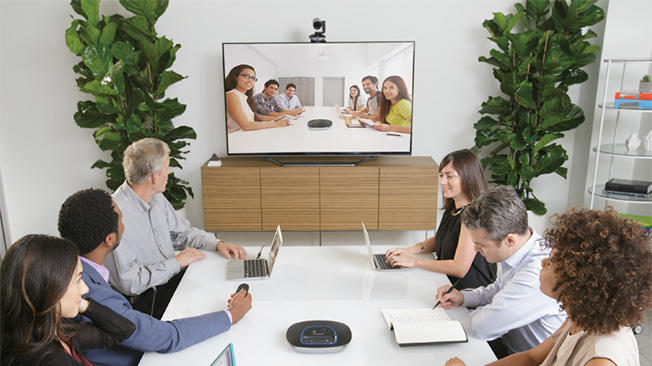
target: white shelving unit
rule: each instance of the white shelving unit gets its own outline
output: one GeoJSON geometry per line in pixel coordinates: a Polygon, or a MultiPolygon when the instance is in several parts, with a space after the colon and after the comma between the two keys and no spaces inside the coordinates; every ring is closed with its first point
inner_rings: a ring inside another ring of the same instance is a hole
{"type": "Polygon", "coordinates": [[[616,194],[612,194],[604,192],[604,184],[598,184],[598,175],[600,156],[611,156],[611,161],[609,165],[609,177],[611,174],[614,159],[652,159],[652,152],[646,152],[644,146],[632,151],[628,151],[624,143],[616,143],[615,138],[619,125],[621,113],[652,113],[652,110],[647,110],[623,108],[615,108],[613,102],[608,102],[608,96],[610,73],[614,64],[622,64],[622,71],[620,82],[619,90],[623,90],[623,86],[628,64],[643,63],[652,64],[652,59],[606,59],[603,61],[607,64],[602,103],[598,106],[600,109],[600,126],[598,136],[597,146],[592,147],[596,154],[594,167],[592,185],[587,189],[591,196],[590,205],[590,209],[594,208],[595,196],[607,200],[628,203],[652,204],[652,198],[642,198],[616,194]],[[615,125],[611,143],[603,143],[603,134],[605,126],[606,113],[616,113],[615,120],[615,125]]]}

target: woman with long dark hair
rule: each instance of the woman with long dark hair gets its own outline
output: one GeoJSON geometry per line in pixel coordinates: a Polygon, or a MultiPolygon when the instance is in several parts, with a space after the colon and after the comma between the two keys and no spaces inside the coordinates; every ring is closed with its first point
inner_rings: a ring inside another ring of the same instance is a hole
{"type": "Polygon", "coordinates": [[[483,256],[475,251],[473,242],[468,231],[462,224],[461,219],[464,208],[474,199],[487,189],[487,183],[481,163],[475,154],[467,148],[449,153],[442,160],[439,166],[439,180],[444,200],[444,213],[435,236],[406,248],[398,248],[390,249],[386,255],[387,263],[393,266],[406,267],[418,267],[423,269],[448,275],[449,280],[453,283],[462,278],[457,288],[476,288],[490,284],[495,278],[493,269],[483,256]],[[414,254],[427,253],[437,253],[437,259],[426,259],[415,257],[414,254]]]}
{"type": "Polygon", "coordinates": [[[241,129],[245,131],[288,126],[290,120],[284,119],[273,121],[278,117],[261,115],[253,112],[253,89],[254,85],[257,80],[254,68],[250,65],[242,64],[232,68],[225,79],[227,122],[227,131],[230,133],[241,129]]]}
{"type": "Polygon", "coordinates": [[[82,268],[78,255],[78,249],[73,243],[67,240],[45,235],[26,235],[10,247],[0,267],[1,321],[1,337],[2,365],[92,365],[83,355],[83,349],[112,347],[126,339],[135,331],[135,326],[130,321],[91,299],[86,301],[81,296],[89,291],[81,278],[82,268]],[[94,323],[81,323],[70,320],[81,313],[94,323]]]}
{"type": "Polygon", "coordinates": [[[400,76],[394,75],[386,78],[383,82],[381,90],[379,112],[379,122],[374,124],[374,128],[381,131],[392,131],[404,133],[411,133],[412,123],[412,105],[408,89],[404,81],[400,76]]]}
{"type": "Polygon", "coordinates": [[[348,111],[351,112],[358,111],[362,110],[365,106],[366,101],[363,95],[361,95],[359,87],[356,85],[351,85],[348,102],[348,111]]]}

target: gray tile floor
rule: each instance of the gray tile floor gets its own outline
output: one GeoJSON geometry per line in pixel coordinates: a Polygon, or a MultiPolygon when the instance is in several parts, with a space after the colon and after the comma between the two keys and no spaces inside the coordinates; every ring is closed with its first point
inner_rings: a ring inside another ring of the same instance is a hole
{"type": "Polygon", "coordinates": [[[643,325],[643,332],[635,336],[638,344],[639,349],[640,361],[641,366],[652,366],[652,310],[648,310],[646,313],[647,322],[643,325]]]}

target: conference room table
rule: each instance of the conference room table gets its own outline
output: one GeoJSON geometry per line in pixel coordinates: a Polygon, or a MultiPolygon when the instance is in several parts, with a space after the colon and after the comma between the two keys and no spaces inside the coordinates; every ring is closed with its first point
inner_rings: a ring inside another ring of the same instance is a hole
{"type": "MultiPolygon", "coordinates": [[[[248,283],[253,300],[252,309],[228,331],[178,352],[169,354],[145,353],[139,365],[209,365],[229,343],[233,343],[236,365],[434,365],[443,365],[449,358],[457,356],[466,361],[467,365],[483,365],[496,359],[486,342],[473,338],[468,327],[468,309],[456,308],[447,311],[450,318],[461,321],[468,336],[468,343],[458,343],[401,347],[396,343],[393,332],[389,330],[381,313],[381,309],[421,308],[434,306],[437,287],[450,283],[446,276],[419,269],[405,269],[390,271],[375,271],[371,266],[365,245],[355,246],[285,246],[280,249],[270,278],[259,280],[226,280],[226,260],[217,253],[205,251],[206,258],[195,262],[189,266],[162,319],[169,320],[197,315],[226,308],[229,295],[243,282],[248,283]],[[307,320],[332,320],[347,324],[353,333],[351,341],[341,352],[317,354],[299,353],[286,341],[286,331],[291,324],[307,320]]],[[[248,258],[254,258],[259,248],[248,247],[248,258]]],[[[388,247],[374,247],[374,253],[384,252],[388,247]]]]}
{"type": "Polygon", "coordinates": [[[337,106],[316,106],[312,107],[305,107],[306,111],[290,121],[290,126],[247,131],[237,130],[227,135],[229,154],[250,153],[248,154],[295,153],[318,152],[322,153],[351,152],[410,152],[411,134],[378,131],[372,127],[353,128],[347,126],[337,106]],[[327,119],[333,122],[331,127],[324,129],[310,129],[307,124],[314,119],[327,119]]]}

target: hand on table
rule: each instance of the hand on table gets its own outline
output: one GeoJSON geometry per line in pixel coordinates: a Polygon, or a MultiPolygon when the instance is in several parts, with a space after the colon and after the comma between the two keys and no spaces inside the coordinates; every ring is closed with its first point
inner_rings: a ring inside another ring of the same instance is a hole
{"type": "Polygon", "coordinates": [[[446,362],[445,366],[466,366],[466,364],[460,359],[456,357],[450,359],[446,362]]]}
{"type": "Polygon", "coordinates": [[[205,254],[198,249],[189,247],[184,249],[178,254],[174,257],[178,262],[180,267],[183,268],[187,267],[190,264],[198,260],[205,258],[205,254]]]}
{"type": "Polygon", "coordinates": [[[389,124],[379,122],[375,122],[373,126],[375,129],[381,131],[386,132],[391,130],[391,128],[389,124]]]}
{"type": "Polygon", "coordinates": [[[440,303],[441,306],[446,309],[450,309],[450,308],[462,305],[464,301],[464,296],[458,289],[454,289],[450,292],[446,294],[450,287],[450,285],[440,287],[437,291],[437,294],[436,298],[440,303]]]}
{"type": "Polygon", "coordinates": [[[386,255],[386,262],[392,267],[412,268],[416,266],[417,262],[417,258],[413,257],[406,249],[402,248],[395,248],[387,251],[386,255]]]}
{"type": "Polygon", "coordinates": [[[233,243],[220,241],[216,245],[216,249],[218,253],[227,259],[246,259],[246,253],[245,249],[233,243]]]}

